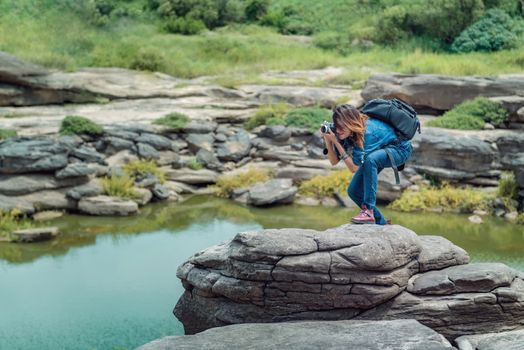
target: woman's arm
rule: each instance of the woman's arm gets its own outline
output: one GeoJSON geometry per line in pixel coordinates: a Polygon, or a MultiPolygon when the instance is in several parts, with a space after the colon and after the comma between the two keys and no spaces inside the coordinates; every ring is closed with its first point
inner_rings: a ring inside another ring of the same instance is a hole
{"type": "Polygon", "coordinates": [[[339,163],[339,159],[334,150],[332,149],[334,144],[338,151],[342,156],[342,159],[350,171],[354,173],[360,168],[354,164],[351,157],[347,154],[345,150],[331,130],[330,130],[328,134],[324,134],[325,141],[328,152],[328,158],[333,166],[339,163]]]}

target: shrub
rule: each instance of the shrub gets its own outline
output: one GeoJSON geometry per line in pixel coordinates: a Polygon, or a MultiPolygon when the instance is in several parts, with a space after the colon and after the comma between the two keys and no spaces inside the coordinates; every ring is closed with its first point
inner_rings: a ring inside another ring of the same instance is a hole
{"type": "Polygon", "coordinates": [[[498,196],[507,198],[512,199],[517,199],[518,197],[519,187],[515,177],[514,173],[510,172],[504,172],[501,176],[499,181],[498,188],[498,196]]]}
{"type": "Polygon", "coordinates": [[[100,135],[103,133],[103,128],[98,124],[84,117],[80,116],[66,116],[63,120],[60,127],[59,133],[62,135],[78,135],[85,134],[93,136],[100,135]]]}
{"type": "Polygon", "coordinates": [[[195,170],[199,170],[203,168],[204,166],[203,164],[199,162],[197,158],[192,158],[187,165],[188,165],[189,168],[195,170]]]}
{"type": "Polygon", "coordinates": [[[283,116],[289,111],[290,106],[284,103],[279,103],[270,105],[262,106],[244,123],[244,127],[249,130],[261,125],[267,125],[269,120],[273,124],[284,124],[283,116]]]}
{"type": "Polygon", "coordinates": [[[141,179],[150,175],[154,176],[159,179],[160,183],[165,183],[165,171],[157,166],[154,160],[133,160],[123,166],[125,172],[130,178],[135,179],[141,179]]]}
{"type": "Polygon", "coordinates": [[[485,16],[464,30],[453,42],[451,49],[453,52],[457,52],[488,51],[486,52],[497,51],[503,49],[516,48],[518,40],[517,36],[514,32],[515,30],[512,18],[506,13],[499,9],[493,9],[486,12],[485,16]]]}
{"type": "Polygon", "coordinates": [[[0,140],[9,138],[17,136],[17,134],[16,130],[8,129],[1,129],[0,127],[0,140]]]}
{"type": "Polygon", "coordinates": [[[394,44],[407,36],[407,31],[406,33],[408,13],[405,7],[400,5],[399,5],[386,8],[379,18],[377,27],[377,40],[386,44],[394,44]]]}
{"type": "Polygon", "coordinates": [[[458,210],[470,213],[477,209],[487,210],[490,195],[481,191],[468,188],[456,188],[451,186],[446,182],[440,188],[434,187],[423,187],[418,191],[407,190],[402,193],[401,197],[389,204],[388,207],[395,210],[411,212],[412,211],[423,211],[434,208],[441,208],[446,211],[458,210]]]}
{"type": "Polygon", "coordinates": [[[249,21],[253,22],[257,21],[266,15],[268,11],[269,4],[270,0],[249,0],[249,1],[245,8],[245,17],[247,21],[249,21]]]}
{"type": "Polygon", "coordinates": [[[524,225],[524,212],[523,212],[521,213],[517,216],[517,218],[516,223],[519,224],[524,225]]]}
{"type": "Polygon", "coordinates": [[[133,199],[137,197],[135,190],[134,183],[134,179],[128,176],[121,176],[113,175],[110,177],[105,176],[102,180],[103,191],[106,195],[110,196],[133,199]]]}
{"type": "Polygon", "coordinates": [[[189,123],[190,119],[189,117],[181,113],[174,112],[157,119],[153,122],[154,124],[166,126],[176,130],[182,129],[189,123]]]}
{"type": "Polygon", "coordinates": [[[21,229],[25,229],[29,228],[34,227],[34,224],[24,216],[21,213],[18,209],[13,209],[9,211],[0,210],[0,237],[6,238],[10,241],[12,238],[11,233],[16,230],[21,229]]]}
{"type": "Polygon", "coordinates": [[[164,28],[165,32],[187,35],[192,35],[197,34],[204,30],[206,27],[204,23],[201,20],[197,19],[181,17],[175,17],[170,19],[165,23],[164,28]]]}
{"type": "Polygon", "coordinates": [[[323,121],[331,119],[331,112],[326,109],[318,107],[306,107],[304,108],[299,108],[292,110],[286,115],[285,119],[286,125],[291,126],[306,128],[313,132],[314,132],[320,128],[320,125],[323,121]]]}
{"type": "Polygon", "coordinates": [[[313,41],[314,45],[320,48],[327,50],[332,50],[342,52],[347,52],[348,48],[350,44],[349,41],[349,37],[337,32],[322,32],[317,34],[313,37],[313,41]]]}
{"type": "Polygon", "coordinates": [[[473,100],[463,102],[451,110],[447,112],[440,118],[428,122],[428,126],[435,126],[458,129],[482,129],[485,122],[490,122],[496,125],[503,123],[508,117],[509,113],[496,102],[490,100],[484,97],[478,97],[473,100]]]}
{"type": "Polygon", "coordinates": [[[248,187],[258,182],[262,182],[266,181],[270,179],[270,173],[266,170],[254,168],[250,168],[245,172],[229,175],[223,175],[219,177],[216,184],[217,188],[216,195],[222,197],[229,197],[232,191],[236,189],[248,187]]]}
{"type": "Polygon", "coordinates": [[[518,0],[484,0],[484,4],[486,9],[497,8],[509,14],[514,15],[521,14],[522,12],[522,2],[518,0]]]}
{"type": "Polygon", "coordinates": [[[338,170],[332,172],[328,175],[322,176],[316,176],[301,183],[299,187],[299,192],[304,195],[309,196],[313,196],[318,198],[322,198],[327,196],[331,196],[338,192],[345,193],[347,187],[353,175],[347,170],[338,170]]]}
{"type": "Polygon", "coordinates": [[[163,55],[159,52],[153,51],[140,50],[132,59],[130,63],[129,68],[137,70],[149,71],[153,72],[157,71],[161,71],[165,69],[165,59],[163,55]]]}

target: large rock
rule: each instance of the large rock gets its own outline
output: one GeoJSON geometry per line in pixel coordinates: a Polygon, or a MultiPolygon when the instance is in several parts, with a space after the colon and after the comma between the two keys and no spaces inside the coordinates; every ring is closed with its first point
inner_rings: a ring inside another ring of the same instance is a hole
{"type": "Polygon", "coordinates": [[[168,180],[180,182],[188,184],[199,185],[203,185],[212,184],[216,182],[218,178],[219,174],[217,172],[207,169],[194,170],[186,168],[182,169],[166,169],[166,179],[168,180]]]}
{"type": "Polygon", "coordinates": [[[24,174],[22,175],[0,175],[0,194],[3,194],[12,196],[21,195],[43,190],[47,190],[80,185],[87,182],[89,178],[82,176],[83,177],[66,178],[60,180],[51,175],[43,174],[24,174]]]}
{"type": "Polygon", "coordinates": [[[26,215],[32,214],[35,212],[35,208],[32,203],[27,200],[23,199],[19,197],[15,197],[5,196],[0,194],[0,210],[5,211],[10,211],[15,209],[26,215]]]}
{"type": "Polygon", "coordinates": [[[84,163],[72,163],[74,164],[69,164],[64,168],[56,172],[55,175],[56,178],[61,180],[71,178],[86,177],[95,173],[96,171],[94,167],[91,167],[84,163]]]}
{"type": "Polygon", "coordinates": [[[138,212],[138,204],[133,201],[115,197],[103,196],[96,196],[83,198],[78,202],[78,209],[83,213],[100,216],[125,216],[134,214],[138,212]]]}
{"type": "Polygon", "coordinates": [[[433,75],[384,74],[375,74],[368,79],[361,94],[365,101],[376,98],[398,98],[403,100],[418,109],[427,110],[445,111],[450,109],[466,100],[472,99],[478,96],[494,97],[499,96],[524,96],[524,75],[511,75],[492,78],[472,77],[457,77],[433,75]]]}
{"type": "Polygon", "coordinates": [[[263,183],[257,183],[249,188],[247,203],[257,206],[264,206],[276,204],[283,204],[292,203],[298,190],[297,187],[293,186],[293,181],[290,179],[273,179],[263,183]]]}
{"type": "Polygon", "coordinates": [[[418,271],[417,258],[422,248],[420,241],[414,232],[400,226],[373,226],[346,225],[320,232],[312,230],[292,229],[270,230],[240,233],[230,242],[210,248],[191,257],[177,272],[177,276],[182,279],[186,291],[175,308],[175,314],[184,325],[186,333],[193,333],[212,327],[233,323],[256,322],[271,322],[308,319],[329,320],[349,319],[368,309],[386,302],[400,293],[407,285],[409,278],[418,271]]]}
{"type": "Polygon", "coordinates": [[[14,238],[14,241],[23,243],[27,243],[43,241],[49,240],[57,236],[59,232],[57,227],[41,227],[37,228],[25,229],[17,230],[13,231],[12,234],[14,238]]]}
{"type": "Polygon", "coordinates": [[[467,335],[459,337],[454,341],[459,346],[459,350],[500,350],[522,350],[524,347],[524,329],[520,330],[497,333],[492,333],[473,335],[467,335]]]}
{"type": "Polygon", "coordinates": [[[239,161],[248,155],[251,149],[251,142],[250,138],[249,133],[242,129],[238,129],[235,134],[228,137],[226,141],[217,145],[217,149],[216,154],[219,159],[223,161],[239,161]]]}
{"type": "Polygon", "coordinates": [[[447,340],[430,329],[413,320],[399,320],[395,321],[317,321],[289,322],[274,324],[252,324],[232,325],[208,330],[192,336],[171,336],[162,338],[141,346],[136,350],[189,350],[212,349],[216,350],[247,349],[271,350],[275,349],[300,350],[332,349],[341,350],[345,349],[380,350],[435,350],[454,349],[447,340]]]}
{"type": "Polygon", "coordinates": [[[397,185],[393,169],[391,168],[386,168],[379,174],[378,179],[378,184],[376,196],[378,200],[382,201],[389,202],[393,201],[401,196],[403,190],[404,190],[412,184],[403,173],[404,172],[399,172],[400,185],[397,185]]]}

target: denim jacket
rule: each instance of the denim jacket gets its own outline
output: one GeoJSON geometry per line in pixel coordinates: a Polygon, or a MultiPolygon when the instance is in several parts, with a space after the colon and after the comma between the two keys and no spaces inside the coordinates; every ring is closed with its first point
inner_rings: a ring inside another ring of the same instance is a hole
{"type": "MultiPolygon", "coordinates": [[[[341,140],[341,144],[346,151],[352,149],[352,159],[355,165],[359,166],[363,164],[366,155],[378,149],[382,148],[397,138],[394,128],[388,124],[377,119],[369,118],[367,122],[366,130],[364,136],[364,149],[358,146],[354,145],[352,139],[348,138],[341,140]]],[[[400,143],[400,146],[407,146],[410,142],[408,139],[400,143]]],[[[337,155],[340,160],[340,155],[337,149],[335,148],[337,155]]]]}

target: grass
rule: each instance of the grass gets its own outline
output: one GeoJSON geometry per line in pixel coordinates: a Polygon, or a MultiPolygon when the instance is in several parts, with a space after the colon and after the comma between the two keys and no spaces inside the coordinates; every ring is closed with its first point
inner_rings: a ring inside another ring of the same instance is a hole
{"type": "Polygon", "coordinates": [[[134,179],[128,176],[119,176],[113,175],[110,177],[105,176],[102,180],[103,191],[106,195],[115,197],[132,199],[137,198],[137,194],[135,190],[134,183],[134,179]]]}
{"type": "Polygon", "coordinates": [[[330,174],[323,176],[316,176],[301,183],[299,187],[299,191],[302,195],[315,197],[320,199],[324,197],[333,196],[335,193],[340,192],[344,193],[353,175],[349,171],[344,169],[331,172],[330,174]]]}
{"type": "Polygon", "coordinates": [[[248,187],[258,182],[262,182],[266,181],[270,179],[271,175],[268,171],[251,167],[245,172],[240,173],[232,175],[223,175],[218,178],[216,185],[217,188],[216,195],[220,197],[229,197],[233,190],[248,187]]]}
{"type": "Polygon", "coordinates": [[[317,107],[307,107],[290,109],[290,106],[284,103],[261,106],[244,124],[245,128],[249,130],[261,125],[282,125],[291,126],[308,129],[313,132],[318,129],[320,125],[323,121],[331,119],[331,112],[325,108],[317,107]]]}
{"type": "Polygon", "coordinates": [[[62,121],[59,132],[62,135],[80,135],[85,134],[93,136],[99,135],[103,134],[103,127],[87,118],[80,116],[66,116],[62,121]]]}
{"type": "Polygon", "coordinates": [[[0,238],[5,238],[8,240],[12,240],[13,238],[11,234],[14,231],[20,229],[26,229],[34,227],[34,225],[31,221],[21,214],[21,212],[17,209],[13,209],[9,211],[0,210],[0,238]]]}
{"type": "Polygon", "coordinates": [[[204,165],[198,161],[199,160],[195,157],[191,159],[187,165],[190,169],[195,170],[200,170],[204,168],[204,165]]]}
{"type": "Polygon", "coordinates": [[[498,186],[498,196],[507,198],[512,199],[517,199],[518,197],[519,187],[513,172],[503,172],[500,178],[498,186]]]}
{"type": "Polygon", "coordinates": [[[0,128],[0,140],[6,139],[17,136],[17,134],[16,130],[8,129],[4,129],[0,128]]]}
{"type": "Polygon", "coordinates": [[[161,183],[165,183],[165,171],[158,167],[154,160],[133,160],[126,164],[123,167],[126,174],[132,179],[143,178],[149,175],[155,176],[161,183]]]}
{"type": "Polygon", "coordinates": [[[470,188],[457,188],[453,187],[447,183],[443,183],[440,187],[429,186],[420,188],[420,191],[405,190],[400,197],[387,206],[392,209],[406,212],[421,211],[425,211],[437,208],[441,208],[445,211],[453,211],[458,210],[462,212],[472,213],[476,209],[487,210],[489,206],[489,201],[493,196],[481,191],[470,188]]]}
{"type": "Polygon", "coordinates": [[[175,112],[173,112],[155,120],[153,123],[159,125],[166,126],[175,130],[179,130],[184,128],[189,122],[190,118],[184,114],[175,112]]]}
{"type": "Polygon", "coordinates": [[[520,213],[517,217],[516,223],[519,224],[524,225],[524,212],[522,213],[520,213]]]}

